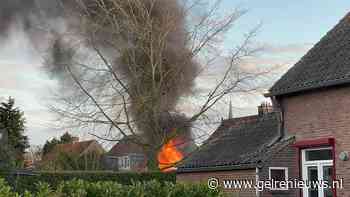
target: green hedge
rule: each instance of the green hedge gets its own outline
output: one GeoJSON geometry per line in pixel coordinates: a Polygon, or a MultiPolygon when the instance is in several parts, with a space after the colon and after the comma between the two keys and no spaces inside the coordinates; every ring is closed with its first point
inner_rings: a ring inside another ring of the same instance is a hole
{"type": "MultiPolygon", "coordinates": [[[[207,189],[209,188],[205,185],[189,185],[169,183],[168,182],[162,183],[154,180],[146,182],[136,182],[130,185],[122,185],[115,182],[91,182],[80,180],[73,180],[60,183],[56,189],[51,188],[49,184],[45,183],[40,183],[36,184],[36,192],[24,192],[21,196],[26,197],[223,197],[223,195],[220,191],[207,189]]],[[[12,191],[3,179],[0,179],[0,197],[16,197],[20,196],[18,193],[12,191]]]]}
{"type": "Polygon", "coordinates": [[[107,181],[116,182],[125,185],[130,185],[134,182],[141,182],[146,181],[155,180],[161,183],[168,182],[176,183],[176,173],[163,173],[159,172],[143,173],[129,173],[103,172],[86,172],[88,171],[80,172],[75,171],[73,172],[38,172],[30,173],[31,175],[27,173],[15,174],[17,173],[1,173],[0,176],[4,178],[15,191],[22,193],[26,190],[31,191],[35,191],[35,185],[41,182],[48,183],[54,190],[63,181],[67,181],[75,179],[78,179],[90,182],[107,181]]]}

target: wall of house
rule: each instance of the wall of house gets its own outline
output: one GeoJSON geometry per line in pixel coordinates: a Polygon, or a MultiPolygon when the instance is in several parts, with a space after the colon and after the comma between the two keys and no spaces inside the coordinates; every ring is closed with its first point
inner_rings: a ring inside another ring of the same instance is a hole
{"type": "MultiPolygon", "coordinates": [[[[242,170],[226,171],[204,172],[182,173],[177,174],[177,182],[199,182],[205,184],[207,184],[209,178],[216,178],[221,182],[224,180],[251,180],[255,181],[256,179],[256,172],[255,168],[250,170],[242,170]]],[[[256,193],[255,189],[243,189],[239,190],[229,189],[224,191],[230,195],[228,196],[237,197],[255,197],[256,193]]]]}
{"type": "MultiPolygon", "coordinates": [[[[259,170],[259,179],[260,181],[269,180],[269,167],[284,167],[288,168],[288,179],[291,180],[297,179],[299,176],[298,172],[295,167],[298,163],[298,157],[296,149],[290,145],[285,147],[277,153],[273,155],[269,161],[264,163],[263,167],[259,170]]],[[[295,197],[299,196],[300,190],[296,189],[289,189],[285,191],[280,191],[265,189],[261,192],[260,193],[260,197],[295,197]]]]}
{"type": "Polygon", "coordinates": [[[340,161],[338,156],[341,151],[350,151],[350,87],[339,87],[337,88],[329,88],[325,90],[306,93],[296,96],[287,97],[281,100],[281,103],[284,109],[285,125],[285,131],[290,135],[295,135],[297,141],[304,140],[311,140],[324,137],[335,137],[336,159],[336,171],[338,179],[344,178],[344,189],[337,191],[338,197],[346,196],[350,196],[350,161],[340,161]]]}
{"type": "Polygon", "coordinates": [[[105,155],[103,155],[102,159],[103,169],[107,170],[116,171],[118,170],[118,158],[113,156],[105,155]]]}
{"type": "Polygon", "coordinates": [[[136,172],[147,172],[147,160],[145,155],[143,154],[136,153],[134,154],[129,154],[129,156],[131,164],[131,171],[136,172]]]}

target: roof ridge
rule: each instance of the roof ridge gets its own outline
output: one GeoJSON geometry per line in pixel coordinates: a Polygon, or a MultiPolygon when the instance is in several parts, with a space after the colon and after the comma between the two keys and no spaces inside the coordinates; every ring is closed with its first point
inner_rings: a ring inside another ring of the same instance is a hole
{"type": "Polygon", "coordinates": [[[276,116],[274,115],[280,113],[275,111],[274,112],[270,112],[262,115],[257,115],[259,114],[254,115],[239,117],[231,119],[226,119],[222,121],[223,125],[225,123],[239,123],[246,124],[251,123],[255,121],[256,122],[260,122],[268,120],[270,120],[276,116]]]}
{"type": "Polygon", "coordinates": [[[75,142],[66,143],[56,144],[60,146],[63,145],[67,145],[78,144],[85,143],[89,142],[89,143],[97,141],[93,139],[91,140],[87,140],[75,142]]]}

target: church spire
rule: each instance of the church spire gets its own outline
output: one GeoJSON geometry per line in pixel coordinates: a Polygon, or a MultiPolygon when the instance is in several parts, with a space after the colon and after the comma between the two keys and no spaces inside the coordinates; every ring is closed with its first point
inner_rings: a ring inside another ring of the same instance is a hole
{"type": "Polygon", "coordinates": [[[228,118],[228,119],[232,119],[233,118],[232,109],[232,103],[230,99],[229,109],[228,118]]]}

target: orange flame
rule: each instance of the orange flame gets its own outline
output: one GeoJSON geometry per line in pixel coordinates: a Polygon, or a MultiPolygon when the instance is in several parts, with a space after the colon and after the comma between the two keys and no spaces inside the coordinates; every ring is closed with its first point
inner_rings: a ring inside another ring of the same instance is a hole
{"type": "Polygon", "coordinates": [[[163,145],[163,146],[158,154],[158,159],[160,171],[167,172],[175,170],[174,166],[175,164],[183,159],[183,155],[176,147],[176,145],[175,140],[171,139],[167,144],[163,145]]]}

